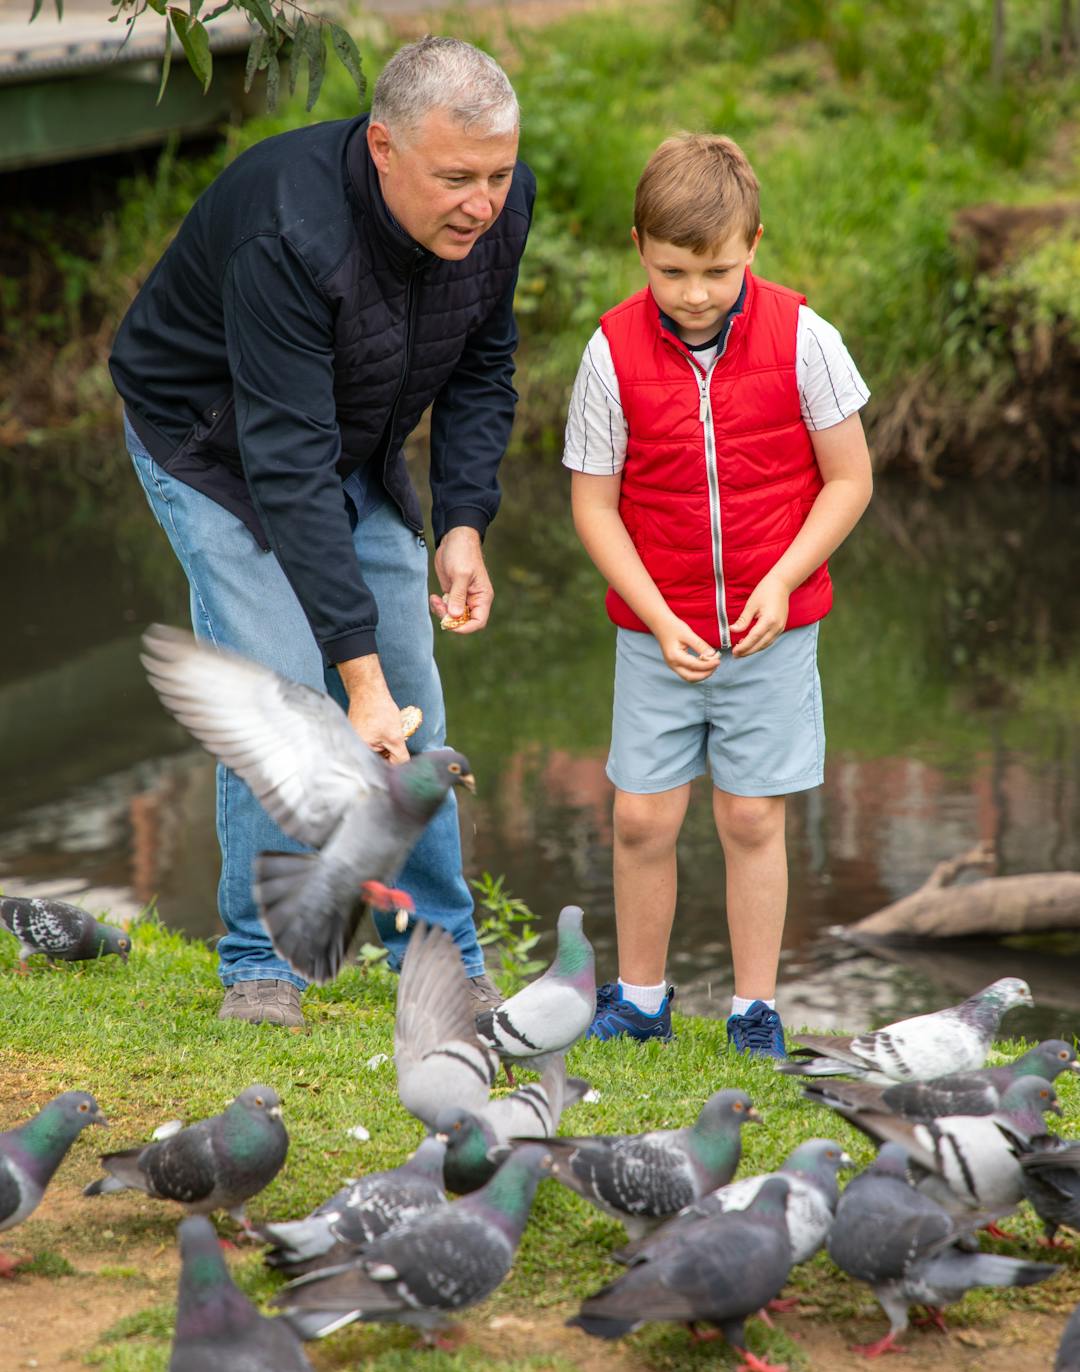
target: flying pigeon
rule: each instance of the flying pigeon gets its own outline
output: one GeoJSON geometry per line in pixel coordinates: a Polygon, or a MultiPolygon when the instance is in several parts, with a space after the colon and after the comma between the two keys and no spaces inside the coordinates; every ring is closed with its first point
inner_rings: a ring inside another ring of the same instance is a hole
{"type": "Polygon", "coordinates": [[[20,971],[26,972],[26,959],[35,954],[43,954],[51,960],[79,961],[117,953],[126,964],[131,946],[129,935],[116,925],[98,921],[85,910],[63,902],[41,898],[3,897],[0,901],[0,920],[19,941],[20,971]]]}
{"type": "Polygon", "coordinates": [[[846,1274],[871,1286],[890,1321],[889,1333],[877,1343],[855,1349],[871,1357],[901,1348],[896,1341],[908,1326],[908,1305],[925,1304],[934,1323],[944,1328],[941,1311],[972,1288],[1028,1285],[1046,1279],[1059,1270],[1055,1264],[1027,1262],[976,1251],[963,1251],[955,1244],[986,1216],[960,1221],[910,1184],[904,1147],[886,1143],[873,1164],[849,1183],[841,1196],[827,1244],[829,1256],[846,1274]]]}
{"type": "MultiPolygon", "coordinates": [[[[52,1177],[79,1133],[89,1124],[107,1125],[107,1121],[93,1096],[80,1091],[68,1091],[53,1098],[34,1117],[23,1124],[0,1134],[0,1232],[12,1229],[26,1219],[39,1204],[52,1177]]],[[[0,1277],[12,1275],[18,1265],[0,1255],[0,1277]]]]}
{"type": "Polygon", "coordinates": [[[453,784],[475,787],[465,756],[446,748],[421,753],[394,767],[365,744],[329,695],[284,679],[266,667],[200,643],[183,631],[154,625],[143,635],[143,666],[166,708],[222,763],[244,780],[282,831],[316,851],[304,853],[263,852],[254,859],[254,888],[261,915],[275,948],[298,974],[321,985],[337,976],[358,927],[365,903],[388,909],[412,907],[408,895],[388,888],[453,784]]]}
{"type": "Polygon", "coordinates": [[[982,1067],[995,1037],[1002,1015],[1012,1006],[1034,1004],[1028,985],[1018,978],[1002,978],[959,1005],[909,1019],[857,1037],[796,1035],[790,1055],[805,1054],[802,1061],[777,1063],[778,1072],[810,1076],[853,1076],[880,1084],[916,1080],[926,1081],[949,1073],[963,1072],[982,1067]]]}
{"type": "Polygon", "coordinates": [[[407,946],[397,990],[394,1052],[400,1102],[432,1131],[439,1112],[454,1105],[475,1113],[486,1107],[499,1065],[496,1053],[479,1039],[476,1028],[474,1005],[463,964],[451,935],[442,926],[431,926],[417,922],[407,946]]]}
{"type": "Polygon", "coordinates": [[[776,1172],[743,1178],[704,1195],[669,1219],[645,1239],[626,1246],[612,1255],[615,1260],[630,1263],[638,1260],[657,1244],[684,1232],[695,1221],[731,1211],[745,1210],[770,1177],[782,1177],[788,1184],[785,1212],[792,1253],[792,1266],[806,1261],[824,1246],[839,1198],[837,1172],[854,1164],[837,1141],[813,1138],[797,1146],[776,1172]]]}
{"type": "Polygon", "coordinates": [[[140,1190],[153,1197],[181,1202],[189,1214],[205,1215],[222,1208],[245,1227],[244,1204],[267,1185],[283,1166],[288,1148],[288,1136],[281,1117],[280,1098],[272,1088],[253,1084],[240,1093],[224,1112],[183,1129],[158,1142],[103,1155],[100,1161],[108,1175],[86,1186],[84,1195],[95,1196],[131,1189],[140,1190]]]}
{"type": "Polygon", "coordinates": [[[179,1282],[176,1326],[168,1372],[311,1372],[311,1367],[292,1328],[285,1319],[266,1319],[234,1283],[226,1266],[214,1227],[205,1217],[192,1217],[182,1220],[178,1228],[182,1267],[179,1282]]]}
{"type": "Polygon", "coordinates": [[[508,1274],[539,1183],[551,1163],[544,1144],[526,1144],[514,1150],[485,1188],[380,1236],[353,1262],[314,1272],[289,1284],[274,1298],[303,1339],[319,1338],[353,1321],[402,1323],[419,1328],[427,1339],[449,1322],[449,1316],[482,1300],[499,1286],[508,1274]]]}
{"type": "Polygon", "coordinates": [[[594,1018],[596,1003],[595,963],[593,949],[582,929],[583,911],[578,906],[565,906],[558,916],[558,942],[555,960],[545,973],[498,1007],[485,1010],[476,1016],[479,1035],[509,1063],[523,1063],[541,1072],[553,1055],[566,1050],[583,1036],[594,1018]]]}
{"type": "Polygon", "coordinates": [[[1039,1241],[1049,1246],[1059,1246],[1062,1242],[1056,1239],[1057,1230],[1064,1226],[1080,1232],[1080,1140],[1069,1140],[1048,1136],[1034,1141],[1030,1151],[1021,1152],[1019,1160],[1023,1175],[1023,1192],[1044,1224],[1044,1238],[1039,1241]]]}
{"type": "Polygon", "coordinates": [[[405,1163],[394,1169],[369,1174],[339,1191],[304,1220],[261,1225],[253,1232],[275,1247],[264,1257],[267,1265],[294,1276],[351,1259],[380,1235],[447,1203],[443,1182],[445,1143],[429,1135],[405,1163]]]}
{"type": "Polygon", "coordinates": [[[1080,1305],[1078,1305],[1066,1325],[1055,1361],[1053,1372],[1080,1372],[1080,1305]]]}
{"type": "Polygon", "coordinates": [[[761,1119],[745,1091],[727,1088],[708,1098],[693,1126],[631,1135],[548,1138],[546,1144],[553,1156],[552,1176],[607,1214],[622,1221],[631,1240],[638,1239],[685,1206],[731,1180],[740,1160],[742,1124],[761,1119]]]}
{"type": "Polygon", "coordinates": [[[442,1111],[435,1119],[436,1134],[447,1141],[444,1175],[447,1190],[466,1195],[486,1184],[510,1149],[509,1139],[538,1139],[554,1135],[565,1107],[581,1100],[590,1089],[588,1082],[576,1077],[567,1077],[563,1055],[555,1055],[540,1081],[527,1084],[508,1096],[494,1099],[476,1113],[454,1108],[442,1111]]]}
{"type": "Polygon", "coordinates": [[[716,1326],[739,1354],[744,1368],[770,1372],[770,1366],[747,1351],[743,1322],[762,1308],[784,1288],[791,1265],[791,1249],[785,1217],[785,1202],[789,1184],[785,1178],[770,1177],[745,1210],[722,1213],[685,1225],[677,1234],[649,1249],[626,1273],[584,1301],[577,1316],[566,1323],[596,1337],[610,1339],[629,1334],[650,1320],[670,1320],[691,1324],[703,1320],[716,1326]]]}

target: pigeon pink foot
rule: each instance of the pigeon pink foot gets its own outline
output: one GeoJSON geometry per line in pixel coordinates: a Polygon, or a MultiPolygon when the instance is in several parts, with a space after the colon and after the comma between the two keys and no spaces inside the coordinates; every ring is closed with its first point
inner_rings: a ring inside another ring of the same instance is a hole
{"type": "Polygon", "coordinates": [[[777,1365],[768,1363],[746,1349],[738,1349],[739,1356],[744,1360],[736,1367],[736,1372],[788,1372],[788,1364],[777,1365]]]}
{"type": "Polygon", "coordinates": [[[944,1334],[948,1334],[948,1328],[945,1322],[943,1312],[940,1308],[931,1306],[924,1306],[927,1315],[911,1322],[920,1327],[931,1326],[938,1329],[944,1334]]]}
{"type": "Polygon", "coordinates": [[[368,905],[383,911],[396,911],[402,909],[415,913],[415,904],[407,892],[387,887],[384,883],[376,881],[367,881],[360,886],[361,894],[368,905]]]}
{"type": "Polygon", "coordinates": [[[908,1350],[895,1342],[897,1335],[890,1331],[885,1337],[875,1343],[867,1345],[850,1345],[851,1351],[862,1354],[868,1358],[873,1358],[888,1353],[902,1353],[908,1350]]]}

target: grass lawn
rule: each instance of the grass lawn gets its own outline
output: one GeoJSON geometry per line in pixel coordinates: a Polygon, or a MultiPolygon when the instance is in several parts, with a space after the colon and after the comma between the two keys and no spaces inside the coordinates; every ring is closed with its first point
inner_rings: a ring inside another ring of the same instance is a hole
{"type": "MultiPolygon", "coordinates": [[[[57,1091],[79,1088],[92,1091],[113,1124],[108,1134],[90,1129],[75,1144],[35,1217],[4,1237],[8,1250],[35,1256],[30,1272],[0,1289],[0,1339],[17,1360],[4,1366],[71,1367],[71,1358],[114,1372],[161,1372],[167,1366],[176,1270],[173,1237],[178,1210],[132,1193],[90,1201],[79,1190],[97,1174],[96,1151],[147,1140],[154,1126],[173,1117],[191,1120],[219,1111],[242,1087],[259,1081],[281,1093],[292,1145],[284,1171],[248,1206],[252,1219],[299,1217],[353,1175],[397,1164],[421,1140],[422,1128],[397,1102],[391,1053],[396,978],[383,969],[347,971],[333,986],[308,993],[309,1033],[218,1022],[219,992],[211,950],[148,923],[137,928],[129,966],[115,959],[15,975],[15,940],[0,939],[0,1128],[18,1123],[57,1091]],[[358,1123],[370,1130],[370,1142],[359,1143],[347,1131],[358,1123]]],[[[467,1339],[455,1354],[415,1352],[412,1330],[355,1326],[308,1350],[319,1369],[542,1372],[729,1367],[735,1358],[718,1343],[691,1349],[684,1329],[659,1324],[610,1347],[562,1327],[579,1299],[616,1274],[606,1255],[623,1237],[620,1227],[553,1182],[542,1184],[510,1280],[464,1320],[467,1339]]],[[[570,1055],[571,1070],[592,1080],[602,1099],[568,1110],[561,1132],[598,1134],[690,1123],[707,1094],[723,1085],[743,1086],[762,1112],[764,1124],[745,1128],[741,1174],[775,1167],[798,1141],[813,1136],[835,1136],[861,1164],[873,1156],[869,1144],[845,1122],[803,1101],[795,1080],[725,1053],[723,1022],[678,1018],[676,1043],[664,1045],[579,1045],[570,1055]]],[[[1051,1283],[1017,1292],[970,1295],[951,1315],[959,1335],[914,1333],[909,1368],[938,1365],[947,1347],[949,1367],[1047,1368],[1064,1318],[1080,1297],[1080,1260],[1071,1251],[1054,1253],[1063,1270],[1051,1283]],[[988,1356],[997,1347],[1009,1357],[998,1363],[988,1356]]],[[[792,1368],[849,1366],[844,1345],[881,1336],[887,1326],[869,1291],[846,1280],[821,1255],[792,1278],[806,1308],[768,1331],[758,1320],[749,1324],[752,1349],[792,1368]]],[[[252,1252],[234,1260],[235,1277],[255,1299],[268,1299],[277,1283],[252,1252]]],[[[1063,1134],[1080,1135],[1080,1085],[1071,1076],[1058,1082],[1066,1117],[1051,1126],[1063,1134]]],[[[1038,1222],[1026,1208],[1008,1224],[1025,1242],[992,1245],[997,1251],[1033,1254],[1038,1222]]],[[[1011,1056],[1027,1045],[999,1043],[998,1054],[1011,1056]]]]}

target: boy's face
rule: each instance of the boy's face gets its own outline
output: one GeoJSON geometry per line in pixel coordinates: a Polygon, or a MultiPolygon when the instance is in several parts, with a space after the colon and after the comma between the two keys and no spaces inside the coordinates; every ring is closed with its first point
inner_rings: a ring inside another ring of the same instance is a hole
{"type": "Polygon", "coordinates": [[[749,247],[743,234],[737,231],[702,254],[647,236],[640,240],[636,230],[631,231],[653,295],[660,309],[674,321],[680,337],[689,344],[705,343],[715,335],[721,322],[736,302],[742,286],[745,268],[753,261],[762,230],[761,225],[749,247]]]}

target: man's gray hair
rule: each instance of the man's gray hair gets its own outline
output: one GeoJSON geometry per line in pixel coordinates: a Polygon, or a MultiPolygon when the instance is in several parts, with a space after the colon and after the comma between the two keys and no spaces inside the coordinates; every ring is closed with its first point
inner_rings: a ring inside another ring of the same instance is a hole
{"type": "Polygon", "coordinates": [[[429,36],[401,48],[387,64],[375,85],[370,119],[407,138],[431,110],[442,109],[464,129],[482,136],[498,136],[511,133],[517,128],[520,116],[516,95],[505,73],[491,57],[461,39],[429,36]]]}

